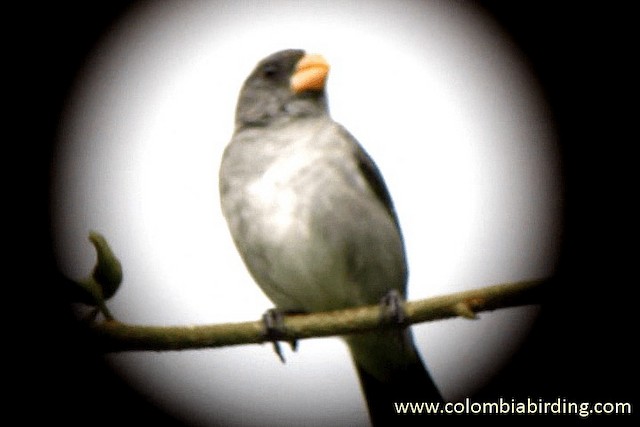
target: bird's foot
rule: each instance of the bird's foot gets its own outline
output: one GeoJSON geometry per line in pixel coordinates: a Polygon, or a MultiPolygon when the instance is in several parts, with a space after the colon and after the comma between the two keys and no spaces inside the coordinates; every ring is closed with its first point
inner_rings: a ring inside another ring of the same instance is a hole
{"type": "Polygon", "coordinates": [[[381,317],[383,321],[389,321],[400,326],[404,326],[406,318],[406,313],[403,306],[404,299],[400,293],[397,290],[393,289],[382,298],[380,303],[382,308],[381,317]]]}
{"type": "MultiPolygon", "coordinates": [[[[282,363],[285,363],[285,359],[279,341],[286,340],[286,330],[284,322],[283,312],[276,309],[269,309],[263,314],[262,319],[265,329],[265,340],[272,342],[274,350],[282,363]]],[[[297,340],[287,340],[293,351],[297,351],[297,340]]]]}

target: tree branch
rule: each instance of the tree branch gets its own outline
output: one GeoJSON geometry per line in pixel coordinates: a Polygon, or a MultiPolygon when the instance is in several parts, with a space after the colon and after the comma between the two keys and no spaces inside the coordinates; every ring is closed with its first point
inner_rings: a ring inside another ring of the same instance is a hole
{"type": "MultiPolygon", "coordinates": [[[[181,326],[165,327],[130,325],[114,320],[107,320],[101,323],[90,325],[98,345],[103,352],[132,351],[160,351],[211,348],[245,344],[260,343],[268,341],[262,321],[193,326],[181,326]]],[[[403,325],[409,325],[417,323],[460,316],[473,319],[478,312],[523,305],[540,303],[547,282],[541,280],[502,284],[404,303],[406,315],[403,325]]],[[[316,337],[323,337],[364,332],[380,328],[397,327],[397,323],[384,319],[379,304],[330,312],[284,316],[284,330],[281,339],[287,341],[316,337]]]]}

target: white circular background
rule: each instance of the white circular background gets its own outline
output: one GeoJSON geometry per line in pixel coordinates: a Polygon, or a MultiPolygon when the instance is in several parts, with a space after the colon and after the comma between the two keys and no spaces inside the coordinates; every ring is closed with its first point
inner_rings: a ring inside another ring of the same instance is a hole
{"type": "MultiPolygon", "coordinates": [[[[292,2],[145,2],[131,8],[94,48],[72,90],[60,128],[53,192],[57,254],[62,271],[73,278],[88,274],[95,258],[86,236],[91,229],[103,232],[124,264],[125,281],[109,306],[117,318],[125,322],[154,325],[180,325],[256,320],[271,304],[251,279],[234,248],[219,207],[217,175],[222,151],[232,135],[236,99],[241,85],[258,60],[283,48],[301,48],[324,55],[333,65],[327,87],[332,116],[354,134],[378,163],[393,197],[405,237],[410,266],[409,299],[415,299],[503,282],[545,277],[553,272],[557,250],[560,207],[560,182],[553,127],[533,76],[507,36],[479,9],[461,2],[378,1],[292,2]]],[[[281,364],[269,346],[251,345],[201,351],[124,353],[107,356],[114,367],[133,387],[174,415],[197,424],[290,425],[364,424],[367,420],[366,408],[345,345],[337,338],[302,340],[297,353],[286,352],[287,364],[281,364]]],[[[471,395],[497,372],[525,337],[538,309],[533,306],[483,313],[478,321],[455,319],[414,326],[419,348],[445,398],[454,400],[471,395]]]]}

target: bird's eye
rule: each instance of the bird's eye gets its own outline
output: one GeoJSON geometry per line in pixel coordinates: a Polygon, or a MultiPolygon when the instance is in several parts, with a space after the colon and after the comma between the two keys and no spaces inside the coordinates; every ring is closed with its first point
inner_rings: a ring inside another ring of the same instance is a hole
{"type": "Polygon", "coordinates": [[[271,78],[275,77],[278,73],[279,72],[279,68],[276,64],[270,63],[272,64],[266,64],[263,68],[263,76],[267,78],[271,78]]]}

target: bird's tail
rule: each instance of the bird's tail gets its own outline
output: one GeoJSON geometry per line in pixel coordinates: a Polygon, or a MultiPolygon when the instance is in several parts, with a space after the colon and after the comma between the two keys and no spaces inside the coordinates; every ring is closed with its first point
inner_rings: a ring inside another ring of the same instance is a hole
{"type": "Polygon", "coordinates": [[[415,348],[412,334],[410,329],[374,332],[346,337],[358,374],[372,423],[377,426],[396,424],[399,420],[394,403],[411,402],[438,402],[443,400],[439,392],[415,348]]]}

